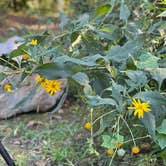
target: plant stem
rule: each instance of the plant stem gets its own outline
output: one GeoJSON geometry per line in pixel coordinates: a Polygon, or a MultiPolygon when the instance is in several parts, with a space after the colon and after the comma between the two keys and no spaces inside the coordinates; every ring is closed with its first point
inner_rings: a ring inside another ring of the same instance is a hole
{"type": "Polygon", "coordinates": [[[4,62],[9,64],[11,66],[18,70],[19,68],[13,64],[9,62],[1,57],[0,56],[0,60],[4,61],[4,62]]]}
{"type": "Polygon", "coordinates": [[[92,107],[90,111],[91,123],[91,139],[93,143],[93,109],[92,107]]]}
{"type": "Polygon", "coordinates": [[[96,119],[92,122],[93,125],[99,120],[105,116],[106,116],[111,113],[115,112],[115,110],[111,110],[113,111],[110,111],[102,115],[96,119]]]}
{"type": "MultiPolygon", "coordinates": [[[[147,136],[139,137],[135,138],[135,140],[137,140],[147,138],[151,138],[151,136],[149,135],[145,135],[147,136]]],[[[131,140],[128,140],[124,142],[123,143],[123,144],[133,141],[133,139],[129,139],[131,140]]]]}
{"type": "Polygon", "coordinates": [[[111,166],[112,163],[114,158],[117,151],[117,148],[116,148],[114,153],[110,161],[109,166],[111,166]]]}
{"type": "Polygon", "coordinates": [[[123,117],[124,116],[121,116],[119,117],[123,120],[126,125],[126,126],[128,129],[131,135],[133,143],[134,143],[134,146],[136,146],[136,145],[135,141],[134,136],[127,122],[123,117]]]}

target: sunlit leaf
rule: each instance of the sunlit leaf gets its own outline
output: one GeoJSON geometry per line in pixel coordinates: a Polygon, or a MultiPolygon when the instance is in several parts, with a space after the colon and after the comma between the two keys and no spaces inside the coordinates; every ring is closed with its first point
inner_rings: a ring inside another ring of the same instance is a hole
{"type": "Polygon", "coordinates": [[[97,8],[93,15],[93,17],[99,17],[104,15],[107,14],[110,9],[111,6],[109,4],[105,4],[107,5],[100,6],[97,8]]]}

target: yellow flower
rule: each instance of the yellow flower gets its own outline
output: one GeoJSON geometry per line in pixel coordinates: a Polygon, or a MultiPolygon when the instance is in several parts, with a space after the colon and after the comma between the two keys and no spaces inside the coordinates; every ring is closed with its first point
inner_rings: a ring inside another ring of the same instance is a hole
{"type": "Polygon", "coordinates": [[[38,42],[37,39],[32,39],[31,44],[35,46],[35,44],[36,46],[38,42]]]}
{"type": "Polygon", "coordinates": [[[39,74],[35,79],[35,82],[38,83],[40,82],[41,83],[41,87],[43,87],[47,93],[48,93],[52,96],[53,95],[58,91],[61,90],[61,81],[57,80],[49,80],[40,76],[39,74]]]}
{"type": "Polygon", "coordinates": [[[89,122],[85,123],[84,127],[88,130],[92,129],[91,128],[91,124],[92,123],[89,122]]]}
{"type": "Polygon", "coordinates": [[[116,144],[115,142],[115,146],[118,148],[119,148],[123,145],[122,144],[121,142],[117,142],[116,144]]]}
{"type": "Polygon", "coordinates": [[[108,150],[107,151],[108,156],[109,155],[113,155],[114,154],[114,150],[110,149],[108,150]]]}
{"type": "Polygon", "coordinates": [[[27,60],[29,59],[29,55],[28,54],[24,54],[22,58],[22,59],[26,61],[27,60]]]}
{"type": "Polygon", "coordinates": [[[47,91],[46,92],[50,94],[51,96],[55,94],[55,93],[61,89],[61,82],[57,80],[49,80],[45,79],[42,83],[43,88],[47,91]]]}
{"type": "Polygon", "coordinates": [[[16,44],[19,42],[16,40],[14,40],[13,43],[16,44]]]}
{"type": "Polygon", "coordinates": [[[5,88],[3,89],[10,93],[12,92],[11,87],[9,84],[5,84],[3,88],[5,88]]]}
{"type": "Polygon", "coordinates": [[[139,98],[137,100],[134,98],[133,97],[132,106],[128,107],[129,110],[136,110],[134,112],[134,116],[137,116],[138,114],[138,118],[143,118],[144,116],[144,112],[148,112],[151,111],[149,104],[149,102],[141,102],[139,98]]]}
{"type": "Polygon", "coordinates": [[[131,151],[132,151],[132,154],[138,154],[140,151],[139,147],[135,146],[136,147],[133,147],[131,151]]]}
{"type": "Polygon", "coordinates": [[[35,82],[37,83],[41,82],[43,79],[39,74],[37,77],[36,75],[35,82]]]}

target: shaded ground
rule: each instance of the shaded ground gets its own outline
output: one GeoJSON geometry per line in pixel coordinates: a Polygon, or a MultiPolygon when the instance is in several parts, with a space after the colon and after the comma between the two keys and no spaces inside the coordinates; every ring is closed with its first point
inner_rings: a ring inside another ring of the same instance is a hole
{"type": "Polygon", "coordinates": [[[25,26],[30,30],[35,30],[33,31],[38,32],[46,29],[53,30],[57,28],[56,24],[52,22],[49,23],[49,25],[46,25],[44,21],[46,20],[42,19],[44,20],[39,20],[39,19],[35,17],[25,16],[10,14],[4,14],[0,13],[0,35],[1,41],[3,37],[4,38],[14,35],[22,34],[22,30],[24,27],[25,26]]]}
{"type": "MultiPolygon", "coordinates": [[[[45,166],[58,165],[66,163],[77,163],[81,159],[83,155],[79,153],[79,149],[85,148],[85,144],[81,141],[86,137],[86,133],[89,134],[82,127],[84,123],[83,116],[83,111],[85,114],[85,108],[81,107],[76,104],[72,105],[67,105],[58,113],[51,115],[49,113],[41,114],[27,114],[16,117],[8,120],[0,121],[0,133],[3,143],[10,153],[16,162],[17,166],[45,166]]],[[[0,158],[1,166],[6,166],[2,158],[0,158]]]]}

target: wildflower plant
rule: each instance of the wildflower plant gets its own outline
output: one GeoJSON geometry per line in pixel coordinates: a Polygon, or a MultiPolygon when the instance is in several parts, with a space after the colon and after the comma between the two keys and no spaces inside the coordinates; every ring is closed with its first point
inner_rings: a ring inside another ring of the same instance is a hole
{"type": "MultiPolygon", "coordinates": [[[[89,152],[100,156],[100,150],[98,150],[94,140],[96,137],[100,137],[101,142],[99,143],[111,157],[108,165],[111,165],[119,148],[127,146],[133,154],[138,154],[140,151],[138,143],[143,139],[152,139],[160,148],[161,153],[166,146],[166,131],[164,131],[166,110],[166,88],[165,84],[166,74],[166,56],[164,50],[165,43],[164,38],[165,33],[164,28],[165,23],[162,9],[157,2],[150,2],[126,0],[112,0],[107,3],[97,7],[93,12],[84,14],[79,18],[73,19],[69,19],[66,15],[61,13],[61,22],[59,26],[61,29],[61,33],[57,35],[53,35],[47,31],[41,34],[27,35],[23,44],[11,53],[8,60],[0,56],[1,62],[12,69],[13,73],[17,72],[22,74],[23,78],[27,77],[33,73],[39,74],[36,80],[51,96],[61,89],[61,83],[57,80],[60,78],[68,78],[73,80],[82,87],[85,98],[85,102],[90,109],[89,120],[84,126],[90,134],[88,141],[89,145],[89,152]],[[14,57],[27,54],[26,61],[22,62],[15,61],[14,57]],[[140,130],[139,126],[144,127],[144,132],[137,133],[136,130],[140,130]]],[[[1,81],[10,73],[2,72],[0,74],[1,81]]],[[[7,91],[11,91],[9,87],[7,91]]]]}

